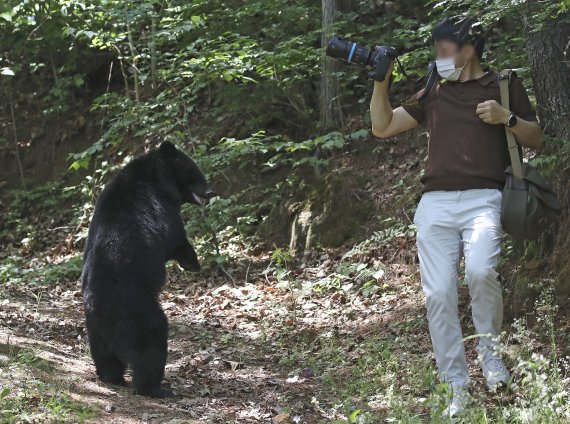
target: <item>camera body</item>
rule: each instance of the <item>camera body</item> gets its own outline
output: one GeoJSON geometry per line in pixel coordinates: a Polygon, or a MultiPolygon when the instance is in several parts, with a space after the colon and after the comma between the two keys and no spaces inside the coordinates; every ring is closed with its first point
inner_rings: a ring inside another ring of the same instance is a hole
{"type": "Polygon", "coordinates": [[[368,74],[370,78],[380,82],[384,81],[391,62],[397,58],[397,53],[395,47],[382,46],[372,49],[366,47],[337,36],[333,36],[330,40],[326,49],[326,54],[331,57],[343,60],[349,63],[353,63],[365,67],[369,66],[371,70],[368,74]]]}

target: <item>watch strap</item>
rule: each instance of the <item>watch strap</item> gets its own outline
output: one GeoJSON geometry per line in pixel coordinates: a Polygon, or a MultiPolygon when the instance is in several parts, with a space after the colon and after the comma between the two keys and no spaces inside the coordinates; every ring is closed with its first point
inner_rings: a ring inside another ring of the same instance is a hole
{"type": "Polygon", "coordinates": [[[506,126],[509,128],[515,127],[513,126],[516,125],[517,121],[517,117],[516,114],[515,114],[510,111],[510,114],[507,120],[506,126]]]}

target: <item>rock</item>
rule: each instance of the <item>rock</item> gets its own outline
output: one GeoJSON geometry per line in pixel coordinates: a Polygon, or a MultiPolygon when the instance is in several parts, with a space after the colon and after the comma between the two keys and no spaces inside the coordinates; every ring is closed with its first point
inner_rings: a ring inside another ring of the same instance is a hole
{"type": "Polygon", "coordinates": [[[311,368],[304,368],[302,374],[304,378],[310,378],[314,377],[315,373],[314,372],[311,368]]]}
{"type": "Polygon", "coordinates": [[[281,413],[273,418],[273,423],[278,424],[290,424],[292,423],[291,419],[290,414],[286,413],[281,413]]]}

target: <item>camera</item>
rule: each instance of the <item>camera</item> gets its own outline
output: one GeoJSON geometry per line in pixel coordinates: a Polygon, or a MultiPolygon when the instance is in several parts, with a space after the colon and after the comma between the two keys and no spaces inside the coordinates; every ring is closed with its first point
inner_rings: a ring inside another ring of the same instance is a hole
{"type": "Polygon", "coordinates": [[[330,40],[326,49],[326,54],[330,57],[343,60],[349,63],[353,63],[365,67],[370,66],[371,70],[368,74],[370,78],[380,82],[384,81],[391,61],[395,60],[398,56],[395,47],[382,46],[372,49],[366,47],[337,36],[333,36],[330,40]]]}

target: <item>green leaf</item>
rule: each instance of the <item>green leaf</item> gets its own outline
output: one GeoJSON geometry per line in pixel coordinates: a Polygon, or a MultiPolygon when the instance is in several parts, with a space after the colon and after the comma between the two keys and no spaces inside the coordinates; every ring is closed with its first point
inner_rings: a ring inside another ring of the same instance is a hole
{"type": "Polygon", "coordinates": [[[1,400],[7,397],[11,392],[10,388],[6,387],[0,391],[0,400],[1,400]]]}
{"type": "Polygon", "coordinates": [[[356,419],[361,412],[361,409],[356,409],[349,415],[348,419],[349,423],[355,423],[356,421],[356,419]]]}
{"type": "Polygon", "coordinates": [[[91,157],[87,156],[75,161],[70,165],[69,170],[73,170],[72,169],[76,171],[82,168],[87,169],[90,162],[90,158],[91,157]]]}
{"type": "Polygon", "coordinates": [[[366,129],[360,129],[362,130],[358,130],[350,134],[350,138],[354,140],[360,139],[364,139],[368,137],[369,135],[369,131],[366,129]]]}

